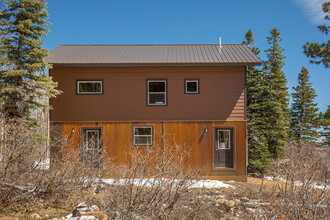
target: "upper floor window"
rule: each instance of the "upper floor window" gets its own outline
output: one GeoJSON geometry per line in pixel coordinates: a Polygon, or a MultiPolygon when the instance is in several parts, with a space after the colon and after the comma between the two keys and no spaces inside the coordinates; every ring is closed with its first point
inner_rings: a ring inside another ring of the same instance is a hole
{"type": "Polygon", "coordinates": [[[77,80],[77,94],[103,94],[103,81],[101,80],[77,80]]]}
{"type": "Polygon", "coordinates": [[[147,105],[166,105],[167,93],[167,81],[165,80],[147,80],[147,105]]]}
{"type": "Polygon", "coordinates": [[[185,93],[188,94],[198,94],[199,92],[199,80],[197,79],[186,79],[185,82],[185,93]]]}

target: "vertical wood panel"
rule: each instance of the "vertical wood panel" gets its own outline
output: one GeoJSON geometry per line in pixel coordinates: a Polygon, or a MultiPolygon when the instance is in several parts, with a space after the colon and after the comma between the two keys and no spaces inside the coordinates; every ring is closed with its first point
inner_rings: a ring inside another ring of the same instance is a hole
{"type": "Polygon", "coordinates": [[[180,137],[181,129],[181,124],[178,122],[164,122],[164,134],[165,140],[169,146],[178,145],[181,143],[181,135],[180,137]]]}
{"type": "Polygon", "coordinates": [[[104,160],[110,157],[116,159],[116,164],[126,164],[128,160],[128,153],[134,149],[141,151],[145,151],[146,147],[140,147],[132,146],[132,126],[140,126],[142,125],[153,126],[154,132],[154,147],[173,147],[176,143],[183,150],[191,147],[192,156],[189,161],[190,167],[194,169],[207,169],[206,178],[233,179],[246,180],[246,121],[196,121],[192,122],[169,121],[165,122],[114,122],[86,123],[82,122],[70,123],[63,123],[62,128],[62,135],[69,138],[70,134],[72,142],[64,146],[64,151],[68,153],[71,150],[79,151],[81,135],[80,133],[81,127],[102,127],[103,131],[104,160]],[[235,131],[235,169],[220,169],[214,170],[213,166],[214,142],[214,129],[218,127],[234,127],[235,131]],[[77,132],[72,134],[73,126],[77,132]],[[204,128],[208,128],[208,132],[204,133],[204,128]],[[163,135],[165,138],[165,143],[163,143],[163,135]]]}

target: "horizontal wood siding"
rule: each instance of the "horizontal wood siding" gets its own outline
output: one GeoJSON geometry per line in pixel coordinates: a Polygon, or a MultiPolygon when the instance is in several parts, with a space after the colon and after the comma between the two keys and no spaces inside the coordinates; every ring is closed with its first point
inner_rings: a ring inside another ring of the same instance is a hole
{"type": "Polygon", "coordinates": [[[241,66],[231,67],[200,67],[195,67],[70,67],[56,67],[49,71],[54,81],[58,82],[58,88],[64,93],[51,100],[51,104],[54,110],[51,113],[51,121],[105,121],[168,120],[244,120],[245,113],[244,108],[245,104],[245,67],[241,66]],[[146,106],[146,79],[166,79],[168,83],[167,100],[167,106],[146,106]],[[76,95],[76,79],[103,79],[104,85],[104,95],[76,95]],[[185,94],[184,89],[184,79],[199,79],[200,90],[200,94],[185,94]]]}
{"type": "MultiPolygon", "coordinates": [[[[173,145],[178,145],[185,149],[190,149],[192,152],[192,156],[189,161],[189,167],[196,169],[207,169],[205,175],[207,178],[227,180],[232,179],[246,181],[246,121],[228,121],[224,122],[214,121],[207,121],[201,122],[193,121],[187,122],[180,121],[150,122],[145,122],[68,122],[60,123],[62,133],[64,137],[69,137],[73,141],[64,147],[64,155],[72,149],[79,152],[81,133],[81,127],[102,127],[103,131],[103,139],[104,159],[109,158],[115,158],[116,164],[126,164],[128,157],[130,151],[135,148],[142,149],[146,147],[140,147],[132,146],[132,126],[153,126],[154,134],[154,147],[173,147],[173,145]],[[217,127],[234,127],[235,131],[235,144],[234,169],[220,170],[213,169],[214,135],[214,129],[217,127]],[[204,133],[204,128],[208,128],[208,132],[204,133]],[[165,145],[161,136],[165,137],[165,145]],[[75,132],[72,134],[72,128],[75,128],[75,132]]],[[[59,123],[53,123],[54,126],[59,123]]]]}

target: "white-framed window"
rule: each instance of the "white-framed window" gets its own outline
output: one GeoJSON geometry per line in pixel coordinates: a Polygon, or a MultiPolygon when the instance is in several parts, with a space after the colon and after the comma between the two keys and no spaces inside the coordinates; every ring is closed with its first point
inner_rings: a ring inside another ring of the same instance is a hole
{"type": "Polygon", "coordinates": [[[231,133],[230,135],[231,130],[218,130],[218,149],[231,149],[231,133]]]}
{"type": "Polygon", "coordinates": [[[77,94],[103,94],[103,81],[101,80],[77,80],[77,94]]]}
{"type": "Polygon", "coordinates": [[[188,94],[198,94],[199,92],[199,80],[197,79],[185,79],[185,93],[188,94]]]}
{"type": "Polygon", "coordinates": [[[133,126],[133,146],[152,146],[153,144],[153,127],[151,126],[133,126]]]}
{"type": "Polygon", "coordinates": [[[167,105],[167,81],[165,80],[147,80],[147,105],[167,105]]]}

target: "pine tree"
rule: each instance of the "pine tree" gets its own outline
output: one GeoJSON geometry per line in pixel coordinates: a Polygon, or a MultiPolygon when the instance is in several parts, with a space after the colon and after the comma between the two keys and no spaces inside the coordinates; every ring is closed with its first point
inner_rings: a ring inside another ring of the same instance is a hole
{"type": "Polygon", "coordinates": [[[58,84],[53,82],[51,77],[45,73],[46,68],[51,68],[51,66],[43,61],[43,58],[50,55],[48,51],[42,47],[42,41],[41,37],[46,36],[49,30],[46,26],[50,23],[47,21],[48,15],[46,8],[46,2],[42,0],[8,0],[3,2],[0,12],[0,103],[3,106],[2,111],[9,113],[9,117],[29,118],[32,110],[39,108],[47,108],[48,104],[43,101],[46,97],[54,97],[60,93],[55,88],[58,84]]]}
{"type": "MultiPolygon", "coordinates": [[[[264,109],[264,99],[263,92],[265,83],[262,71],[261,71],[254,66],[248,66],[246,72],[247,82],[247,116],[248,138],[248,153],[249,165],[250,165],[257,169],[263,174],[266,168],[270,166],[270,156],[267,144],[266,139],[262,131],[262,126],[265,120],[263,115],[264,109]]],[[[249,29],[245,36],[246,41],[243,41],[243,44],[246,44],[252,51],[257,56],[260,52],[259,48],[255,46],[255,44],[253,32],[249,29]]]]}
{"type": "Polygon", "coordinates": [[[312,84],[309,79],[309,74],[308,70],[304,67],[302,67],[301,71],[298,75],[298,85],[292,88],[296,91],[292,93],[293,103],[292,101],[291,114],[292,119],[291,122],[291,131],[293,132],[293,136],[294,140],[300,143],[302,142],[307,143],[313,141],[315,141],[318,136],[317,128],[319,128],[319,118],[317,104],[313,102],[316,96],[317,96],[315,90],[312,86],[312,84]]]}
{"type": "MultiPolygon", "coordinates": [[[[327,40],[329,41],[320,44],[317,42],[308,42],[304,45],[303,46],[305,55],[310,58],[310,62],[313,63],[318,64],[322,63],[326,68],[330,68],[330,40],[327,40]]],[[[330,2],[324,2],[322,5],[322,9],[325,14],[326,14],[324,18],[326,21],[330,21],[330,2]]],[[[327,35],[330,30],[330,26],[324,25],[319,25],[318,27],[320,31],[326,34],[327,35]]]]}
{"type": "Polygon", "coordinates": [[[270,36],[266,38],[271,48],[265,50],[268,60],[264,64],[264,75],[266,82],[264,89],[265,106],[264,113],[265,122],[262,129],[266,138],[269,151],[273,158],[278,158],[284,155],[285,146],[288,140],[289,114],[288,102],[289,102],[288,96],[287,79],[282,69],[285,64],[282,60],[286,57],[282,53],[283,50],[278,43],[281,42],[280,34],[277,28],[273,28],[270,32],[270,36]]]}
{"type": "Polygon", "coordinates": [[[325,137],[324,138],[324,142],[326,146],[330,147],[330,107],[329,104],[326,112],[321,114],[320,119],[321,117],[321,125],[322,127],[321,136],[325,137]]]}
{"type": "Polygon", "coordinates": [[[319,126],[319,116],[317,112],[319,110],[316,103],[314,103],[314,99],[316,96],[315,90],[312,86],[312,84],[309,80],[309,76],[308,71],[305,67],[302,67],[301,71],[298,76],[298,85],[292,88],[296,91],[292,93],[293,100],[291,110],[291,130],[293,133],[293,137],[295,141],[301,142],[305,142],[305,143],[313,141],[317,138],[318,134],[317,130],[316,130],[319,126]]]}

